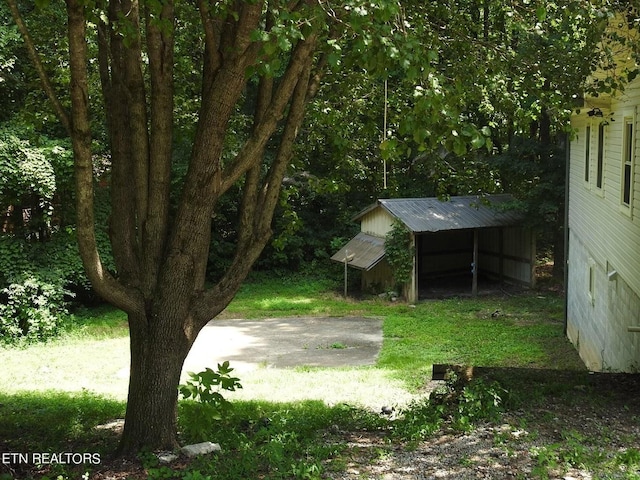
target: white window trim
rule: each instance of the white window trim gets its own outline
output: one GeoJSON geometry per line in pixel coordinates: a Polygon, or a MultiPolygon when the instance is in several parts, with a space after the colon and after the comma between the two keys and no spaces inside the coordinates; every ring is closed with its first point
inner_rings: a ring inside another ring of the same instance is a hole
{"type": "Polygon", "coordinates": [[[636,151],[637,125],[635,111],[634,114],[625,116],[623,120],[622,145],[622,156],[620,166],[620,188],[619,195],[620,211],[628,216],[632,215],[634,196],[634,182],[636,151]],[[627,154],[629,145],[631,148],[630,170],[629,203],[624,203],[625,177],[625,170],[627,163],[627,154]],[[632,137],[629,141],[627,137],[627,129],[630,124],[632,127],[632,137]],[[627,144],[628,140],[631,145],[627,144]]]}
{"type": "Polygon", "coordinates": [[[606,164],[606,151],[605,149],[607,141],[607,124],[603,121],[599,123],[596,136],[597,140],[597,146],[595,155],[594,176],[593,184],[594,184],[596,194],[603,197],[604,195],[606,164]],[[598,187],[598,172],[600,166],[600,184],[598,187]],[[600,133],[602,130],[602,138],[600,138],[600,133]],[[600,159],[600,152],[602,156],[600,159]]]}
{"type": "Polygon", "coordinates": [[[583,154],[583,162],[582,179],[584,183],[585,187],[589,188],[592,175],[591,168],[592,170],[592,159],[593,155],[592,148],[592,139],[593,135],[592,128],[592,122],[588,120],[585,126],[585,140],[583,154]]]}

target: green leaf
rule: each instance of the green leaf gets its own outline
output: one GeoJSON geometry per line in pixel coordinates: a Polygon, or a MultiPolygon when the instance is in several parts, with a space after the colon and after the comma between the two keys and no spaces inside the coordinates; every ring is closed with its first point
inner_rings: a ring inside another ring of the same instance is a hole
{"type": "Polygon", "coordinates": [[[477,149],[480,148],[485,145],[485,137],[484,137],[480,135],[477,135],[472,138],[471,143],[473,147],[477,149]]]}

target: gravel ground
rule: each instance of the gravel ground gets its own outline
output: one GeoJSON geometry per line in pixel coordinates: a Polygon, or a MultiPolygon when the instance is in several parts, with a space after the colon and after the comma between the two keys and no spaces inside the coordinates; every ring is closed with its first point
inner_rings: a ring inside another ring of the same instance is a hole
{"type": "MultiPolygon", "coordinates": [[[[549,394],[532,408],[509,411],[497,423],[480,425],[471,432],[465,433],[445,429],[431,438],[414,446],[404,444],[390,445],[381,434],[344,432],[341,437],[349,446],[350,455],[346,471],[327,475],[330,479],[349,480],[375,479],[384,480],[468,479],[527,479],[531,478],[572,479],[620,478],[640,480],[640,472],[637,458],[630,469],[617,459],[630,449],[640,450],[640,378],[636,375],[593,374],[587,377],[587,382],[570,385],[567,390],[557,395],[549,394]]],[[[567,373],[557,372],[559,379],[567,373]]],[[[547,387],[553,380],[547,377],[547,387]]]]}
{"type": "MultiPolygon", "coordinates": [[[[528,433],[506,424],[495,426],[487,425],[479,427],[470,433],[443,432],[432,439],[421,443],[415,448],[408,449],[402,445],[387,447],[383,439],[362,436],[350,439],[349,444],[354,455],[347,469],[344,473],[330,475],[326,478],[346,480],[378,479],[388,480],[457,479],[499,479],[532,478],[538,461],[533,454],[537,445],[544,444],[546,439],[539,437],[534,441],[527,439],[528,433]],[[371,457],[376,451],[377,446],[378,450],[387,448],[385,453],[378,458],[371,457]]],[[[573,479],[593,479],[591,472],[574,468],[559,468],[550,474],[550,478],[573,479]]]]}
{"type": "MultiPolygon", "coordinates": [[[[585,372],[523,369],[483,369],[478,373],[488,380],[498,380],[507,391],[519,392],[520,398],[511,405],[497,422],[478,424],[471,432],[460,432],[446,427],[428,439],[414,444],[390,442],[388,433],[380,431],[343,431],[337,426],[324,433],[324,441],[328,444],[339,444],[348,446],[337,458],[326,462],[322,478],[335,480],[522,479],[640,479],[640,376],[620,374],[589,374],[585,372]]],[[[139,464],[121,460],[105,466],[92,479],[107,480],[143,479],[148,477],[139,464]]]]}
{"type": "MultiPolygon", "coordinates": [[[[481,479],[560,479],[564,480],[627,479],[640,479],[640,375],[590,374],[585,372],[539,371],[523,369],[487,369],[483,374],[489,380],[497,379],[508,391],[510,387],[529,400],[524,402],[522,398],[496,422],[477,425],[471,432],[459,432],[446,427],[428,439],[414,444],[390,443],[388,432],[374,431],[341,431],[338,426],[324,433],[324,441],[328,444],[339,444],[348,446],[337,459],[326,462],[322,478],[336,480],[418,480],[435,479],[458,480],[481,479]]],[[[138,463],[121,460],[104,466],[101,472],[91,478],[97,480],[143,479],[148,477],[138,463]]]]}

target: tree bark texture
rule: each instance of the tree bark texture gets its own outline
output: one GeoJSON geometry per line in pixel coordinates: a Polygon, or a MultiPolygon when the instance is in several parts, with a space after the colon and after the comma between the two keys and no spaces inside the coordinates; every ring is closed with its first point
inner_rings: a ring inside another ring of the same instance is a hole
{"type": "Polygon", "coordinates": [[[293,154],[293,147],[309,96],[317,90],[322,73],[314,57],[323,25],[315,2],[296,1],[285,3],[290,12],[308,18],[305,35],[295,37],[290,50],[277,53],[288,62],[278,75],[260,78],[253,124],[244,144],[235,157],[222,160],[229,122],[246,92],[250,70],[269,60],[264,44],[277,41],[269,32],[275,23],[270,2],[230,2],[227,8],[217,8],[217,2],[199,0],[196,5],[204,34],[202,85],[199,110],[188,167],[178,205],[172,213],[169,200],[173,151],[175,13],[173,1],[103,0],[96,33],[97,55],[111,159],[110,182],[111,212],[109,234],[117,273],[104,268],[95,233],[91,122],[88,79],[87,20],[89,6],[81,0],[67,0],[71,85],[70,134],[74,150],[78,205],[77,229],[81,255],[91,284],[101,296],[128,314],[131,346],[131,370],[125,426],[118,452],[126,456],[142,449],[171,449],[177,446],[176,423],[177,390],[183,363],[200,330],[229,304],[269,239],[282,180],[293,154]],[[239,212],[237,249],[230,266],[215,286],[205,289],[205,277],[214,211],[219,198],[240,181],[244,192],[239,212]],[[265,163],[265,153],[272,138],[279,140],[270,161],[265,163]],[[266,34],[256,41],[255,32],[262,30],[266,34]]]}
{"type": "Polygon", "coordinates": [[[172,312],[163,312],[162,316],[151,319],[147,318],[138,318],[134,315],[129,315],[131,364],[127,406],[124,429],[119,448],[120,453],[129,454],[151,447],[172,450],[178,446],[176,437],[177,393],[183,363],[193,342],[180,327],[182,319],[172,317],[172,312]]]}
{"type": "Polygon", "coordinates": [[[253,2],[200,0],[179,6],[188,19],[178,19],[173,0],[101,0],[94,2],[67,0],[70,84],[68,103],[58,100],[15,0],[7,0],[43,85],[71,139],[74,153],[79,249],[88,278],[99,295],[129,315],[131,370],[125,426],[119,449],[122,455],[134,454],[141,449],[173,449],[177,444],[177,390],[183,363],[200,330],[229,304],[271,236],[271,222],[284,175],[293,155],[293,146],[309,99],[318,89],[327,57],[315,58],[320,37],[328,34],[327,22],[335,19],[335,12],[324,10],[322,2],[265,0],[253,2]],[[202,30],[202,81],[191,152],[178,204],[172,209],[171,201],[176,72],[174,56],[177,25],[193,28],[199,19],[202,30]],[[109,179],[111,214],[108,230],[116,271],[110,271],[104,266],[96,235],[92,123],[89,65],[97,65],[105,117],[110,161],[109,179]],[[236,184],[244,190],[239,208],[237,249],[229,267],[209,290],[204,285],[214,212],[219,199],[236,184]],[[230,120],[245,99],[252,76],[257,85],[252,126],[236,156],[223,155],[230,120]],[[260,68],[277,60],[277,66],[266,76],[260,68]],[[87,48],[94,41],[97,49],[87,48]],[[98,50],[93,60],[89,53],[98,50]]]}

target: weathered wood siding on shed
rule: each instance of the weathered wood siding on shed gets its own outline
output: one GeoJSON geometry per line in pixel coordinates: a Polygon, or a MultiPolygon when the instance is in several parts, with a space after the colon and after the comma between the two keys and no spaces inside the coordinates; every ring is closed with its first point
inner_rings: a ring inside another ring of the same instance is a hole
{"type": "Polygon", "coordinates": [[[627,332],[627,326],[640,324],[640,303],[637,299],[640,292],[640,167],[637,162],[640,154],[638,106],[640,102],[640,81],[636,81],[627,87],[623,96],[611,99],[609,109],[603,109],[603,117],[588,116],[589,105],[571,120],[576,136],[571,143],[569,182],[569,243],[567,299],[567,328],[569,338],[578,346],[581,355],[588,367],[594,369],[630,370],[640,367],[639,334],[627,332]],[[628,122],[633,125],[633,137],[630,144],[633,153],[631,169],[631,189],[629,206],[623,203],[625,126],[628,122]],[[598,185],[598,157],[599,147],[602,152],[601,185],[598,185]],[[599,139],[598,130],[603,121],[604,137],[599,139]],[[592,132],[587,143],[587,125],[592,132]],[[622,307],[618,305],[621,301],[627,305],[622,307]]]}
{"type": "Polygon", "coordinates": [[[392,270],[385,258],[369,271],[362,271],[362,290],[376,294],[390,291],[395,288],[395,283],[392,270]]]}
{"type": "MultiPolygon", "coordinates": [[[[391,268],[386,259],[384,259],[372,269],[362,274],[362,286],[364,290],[374,293],[379,293],[391,290],[395,288],[395,282],[391,268]]],[[[392,229],[393,217],[382,208],[379,207],[372,210],[361,218],[361,232],[382,238],[385,238],[388,232],[392,229]]]]}
{"type": "Polygon", "coordinates": [[[536,249],[535,234],[530,228],[516,227],[507,227],[479,230],[479,271],[496,279],[528,286],[535,286],[535,267],[536,249]]]}
{"type": "Polygon", "coordinates": [[[368,234],[384,238],[392,228],[394,218],[387,211],[379,207],[374,209],[362,217],[361,222],[361,231],[368,234]]]}

